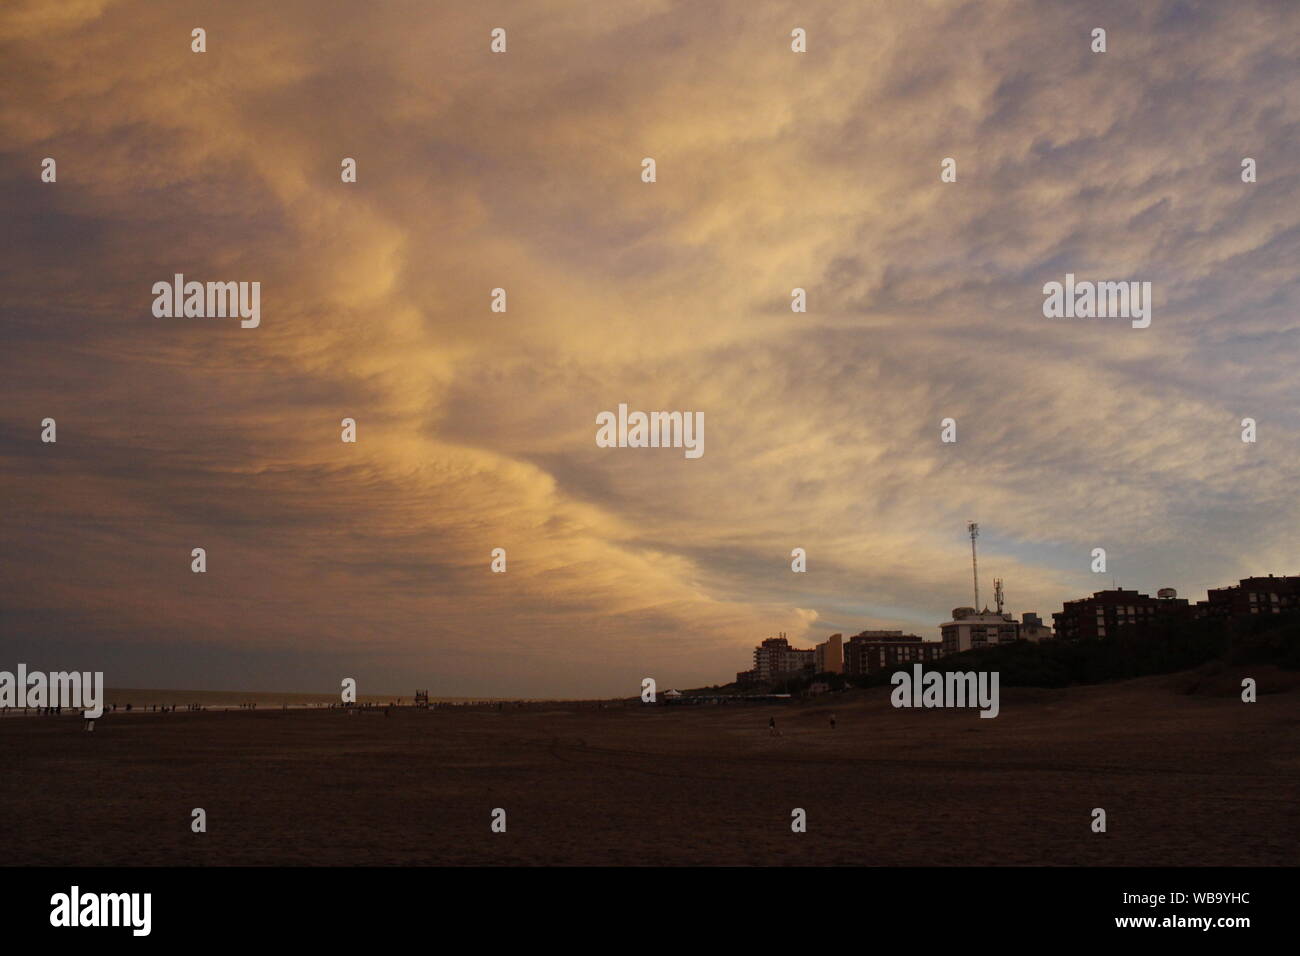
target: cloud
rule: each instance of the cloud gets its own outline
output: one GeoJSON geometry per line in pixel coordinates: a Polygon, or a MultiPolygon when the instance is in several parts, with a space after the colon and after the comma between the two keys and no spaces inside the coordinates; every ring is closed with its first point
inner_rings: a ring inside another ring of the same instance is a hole
{"type": "Polygon", "coordinates": [[[643,675],[682,686],[728,679],[759,639],[782,629],[804,642],[868,626],[904,626],[932,638],[950,608],[968,602],[965,520],[984,524],[982,567],[1005,580],[1013,608],[1043,612],[1105,584],[1086,571],[1091,548],[1104,545],[1122,585],[1196,592],[1256,571],[1295,571],[1297,252],[1296,10],[1284,3],[1100,5],[1085,20],[1072,4],[805,5],[796,15],[773,3],[461,6],[433,11],[421,3],[42,4],[20,0],[0,14],[1,195],[12,226],[0,239],[6,269],[0,365],[8,399],[0,410],[7,645],[20,656],[53,647],[112,648],[160,683],[250,686],[249,662],[263,660],[287,689],[312,689],[338,669],[394,692],[423,681],[448,694],[633,694],[643,675]],[[1154,282],[1153,326],[1043,318],[1041,286],[1066,274],[1154,282]],[[149,287],[173,275],[263,283],[263,324],[254,332],[220,320],[154,320],[149,287]],[[705,411],[706,455],[595,447],[595,414],[618,406],[705,411]],[[509,54],[487,52],[491,27],[508,28],[509,54]],[[1089,53],[1089,30],[1107,25],[1109,53],[1089,53]],[[1260,421],[1258,445],[1238,440],[1243,416],[1260,421]],[[38,442],[43,417],[59,420],[57,446],[38,442]],[[190,574],[189,550],[208,549],[209,573],[190,574]],[[808,549],[809,574],[789,572],[791,548],[808,549]],[[809,30],[808,54],[788,51],[793,26],[809,30]],[[1240,183],[1241,157],[1259,161],[1260,182],[1240,183]],[[359,421],[358,444],[338,441],[343,416],[359,421]],[[509,572],[488,572],[491,548],[507,548],[509,572]],[[958,419],[958,444],[939,443],[943,417],[958,419]],[[58,159],[58,183],[38,181],[42,157],[58,159]],[[208,53],[190,53],[190,29],[208,29],[208,53]],[[793,287],[808,289],[809,313],[789,312],[793,287]],[[343,156],[358,160],[358,183],[338,181],[343,156]],[[640,182],[642,157],[657,158],[659,182],[640,182]],[[495,287],[508,289],[509,312],[488,311],[495,287]],[[952,156],[959,181],[940,183],[939,160],[952,156]]]}

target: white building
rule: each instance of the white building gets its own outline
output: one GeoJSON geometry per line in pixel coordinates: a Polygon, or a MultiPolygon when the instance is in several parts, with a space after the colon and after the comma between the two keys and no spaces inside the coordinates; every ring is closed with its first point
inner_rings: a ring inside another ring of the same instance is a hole
{"type": "Polygon", "coordinates": [[[940,625],[945,656],[969,650],[1012,643],[1019,639],[1019,625],[1010,614],[1002,614],[990,611],[986,607],[982,613],[971,607],[960,607],[953,610],[953,620],[940,625]]]}

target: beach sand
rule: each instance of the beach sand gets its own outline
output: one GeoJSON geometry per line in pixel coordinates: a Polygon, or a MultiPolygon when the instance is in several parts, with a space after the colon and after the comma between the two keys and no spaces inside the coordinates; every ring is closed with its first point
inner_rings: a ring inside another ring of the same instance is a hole
{"type": "Polygon", "coordinates": [[[87,734],[78,718],[0,718],[0,828],[9,865],[602,865],[1296,865],[1300,855],[1300,676],[1250,667],[1208,677],[1184,674],[1062,690],[1003,688],[1000,717],[981,720],[976,711],[894,709],[887,688],[779,706],[532,705],[527,709],[453,708],[359,712],[309,710],[107,715],[87,734]],[[1238,700],[1240,673],[1255,676],[1265,691],[1253,705],[1238,700]],[[191,833],[191,809],[206,809],[207,833],[191,833]],[[791,833],[792,809],[807,810],[807,833],[791,833]],[[1108,833],[1090,831],[1094,807],[1106,809],[1108,833]],[[507,811],[507,833],[490,832],[491,812],[507,811]],[[783,734],[768,735],[772,715],[783,734]]]}

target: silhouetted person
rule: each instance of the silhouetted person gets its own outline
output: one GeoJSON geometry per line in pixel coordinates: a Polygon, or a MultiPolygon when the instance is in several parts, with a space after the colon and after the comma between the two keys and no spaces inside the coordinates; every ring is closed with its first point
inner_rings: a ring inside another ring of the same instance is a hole
{"type": "Polygon", "coordinates": [[[775,717],[770,717],[768,726],[770,736],[778,736],[779,732],[776,725],[775,717]]]}
{"type": "Polygon", "coordinates": [[[830,727],[833,731],[836,727],[836,716],[832,713],[829,719],[830,727]]]}

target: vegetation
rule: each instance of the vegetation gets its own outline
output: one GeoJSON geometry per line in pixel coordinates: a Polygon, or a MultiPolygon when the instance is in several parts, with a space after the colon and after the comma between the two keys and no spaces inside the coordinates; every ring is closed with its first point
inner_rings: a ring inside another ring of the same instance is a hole
{"type": "MultiPolygon", "coordinates": [[[[1103,639],[1068,642],[1051,640],[1035,643],[1025,641],[952,655],[924,665],[928,671],[999,671],[1001,686],[1059,687],[1183,671],[1215,660],[1231,663],[1270,664],[1289,670],[1300,669],[1300,612],[1279,615],[1196,620],[1138,632],[1130,628],[1103,639]]],[[[855,679],[857,686],[887,685],[894,670],[910,670],[910,665],[855,679]]]]}

